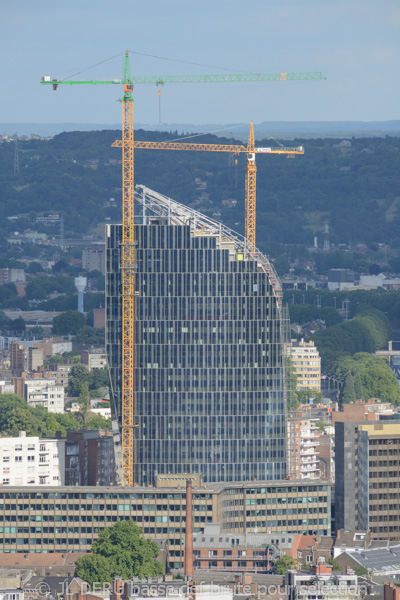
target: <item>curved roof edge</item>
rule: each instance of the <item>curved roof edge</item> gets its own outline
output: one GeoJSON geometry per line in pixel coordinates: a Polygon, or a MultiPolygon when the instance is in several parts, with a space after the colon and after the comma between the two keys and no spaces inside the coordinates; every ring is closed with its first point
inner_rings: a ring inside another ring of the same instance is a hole
{"type": "Polygon", "coordinates": [[[236,253],[242,253],[247,260],[253,260],[257,262],[257,266],[263,270],[268,276],[278,303],[280,307],[282,303],[282,286],[274,267],[267,256],[260,252],[257,248],[252,250],[250,248],[245,237],[232,230],[225,225],[201,213],[147,187],[143,185],[139,184],[135,186],[135,198],[143,208],[144,211],[150,210],[152,214],[157,216],[168,217],[171,223],[178,225],[189,225],[196,235],[215,235],[234,243],[236,253]]]}

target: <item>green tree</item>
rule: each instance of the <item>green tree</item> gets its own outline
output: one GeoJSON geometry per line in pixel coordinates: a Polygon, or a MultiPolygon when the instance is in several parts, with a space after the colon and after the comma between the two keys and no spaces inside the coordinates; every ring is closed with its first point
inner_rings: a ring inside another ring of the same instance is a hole
{"type": "Polygon", "coordinates": [[[372,398],[380,398],[382,401],[391,403],[393,405],[400,405],[400,390],[395,375],[388,365],[382,358],[366,353],[357,353],[352,357],[341,357],[336,360],[333,371],[336,376],[340,379],[346,379],[348,372],[352,374],[354,381],[359,373],[361,383],[363,398],[367,399],[372,398]]]}
{"type": "Polygon", "coordinates": [[[15,320],[11,321],[11,329],[14,331],[25,331],[26,329],[26,324],[24,319],[20,316],[21,317],[17,317],[15,320]]]}
{"type": "Polygon", "coordinates": [[[287,406],[289,411],[297,409],[299,405],[298,396],[296,391],[297,383],[297,377],[290,357],[285,357],[285,373],[287,384],[287,406]]]}
{"type": "Polygon", "coordinates": [[[90,409],[90,404],[89,385],[87,381],[84,381],[82,384],[78,402],[80,407],[79,414],[79,418],[84,426],[87,421],[90,409]]]}
{"type": "Polygon", "coordinates": [[[356,399],[355,389],[354,386],[354,381],[351,372],[349,372],[346,378],[342,396],[342,400],[344,404],[354,403],[356,399]]]}
{"type": "Polygon", "coordinates": [[[9,329],[10,325],[12,321],[8,318],[4,312],[5,311],[0,310],[0,331],[9,329]]]}
{"type": "MultiPolygon", "coordinates": [[[[78,575],[78,567],[80,577],[87,581],[94,576],[108,577],[111,571],[111,578],[118,577],[128,579],[134,576],[141,577],[154,577],[162,575],[164,571],[163,564],[156,560],[159,553],[159,549],[155,541],[143,537],[141,528],[133,521],[120,521],[102,530],[92,546],[93,555],[104,558],[109,566],[109,571],[104,561],[95,572],[93,562],[86,571],[81,567],[82,561],[78,559],[75,574],[78,575]]],[[[97,581],[104,583],[111,579],[101,579],[97,581]]]]}
{"type": "Polygon", "coordinates": [[[101,429],[106,429],[110,428],[112,424],[111,419],[107,419],[102,416],[98,414],[89,413],[85,424],[85,428],[94,430],[101,429]]]}
{"type": "Polygon", "coordinates": [[[321,432],[324,432],[327,426],[329,426],[329,424],[325,423],[322,421],[318,421],[316,424],[316,425],[321,432]]]}
{"type": "Polygon", "coordinates": [[[285,555],[281,557],[274,563],[274,572],[280,575],[284,575],[288,569],[295,569],[297,566],[297,562],[295,558],[285,555]]]}
{"type": "Polygon", "coordinates": [[[87,325],[80,330],[75,337],[75,341],[80,343],[84,343],[104,346],[105,342],[105,328],[97,328],[91,327],[87,325]]]}
{"type": "Polygon", "coordinates": [[[69,396],[75,397],[79,397],[81,392],[82,386],[85,383],[89,383],[90,379],[90,374],[87,368],[83,364],[79,363],[73,366],[69,374],[67,391],[69,396]]]}
{"type": "Polygon", "coordinates": [[[343,572],[347,569],[341,565],[340,564],[339,562],[332,557],[331,556],[328,560],[328,563],[332,565],[332,570],[335,572],[343,572]]]}
{"type": "Polygon", "coordinates": [[[100,555],[90,554],[89,555],[81,557],[76,560],[75,576],[79,577],[85,581],[91,586],[95,583],[111,583],[113,579],[112,566],[108,559],[100,555]]]}
{"type": "Polygon", "coordinates": [[[357,371],[354,377],[354,384],[355,396],[356,400],[362,400],[363,398],[363,391],[360,373],[361,372],[357,371]]]}
{"type": "Polygon", "coordinates": [[[317,390],[316,389],[308,388],[304,388],[306,389],[298,390],[297,393],[298,400],[300,404],[308,404],[311,399],[316,403],[320,402],[323,398],[323,394],[317,390]]]}
{"type": "Polygon", "coordinates": [[[84,315],[78,311],[69,310],[54,318],[52,324],[52,329],[54,334],[61,335],[67,335],[69,334],[74,335],[78,333],[86,324],[86,319],[84,315]]]}
{"type": "Polygon", "coordinates": [[[45,425],[40,419],[35,418],[28,406],[26,404],[25,407],[17,406],[9,417],[6,429],[7,433],[13,436],[18,436],[20,431],[26,431],[28,435],[37,435],[40,437],[47,434],[45,425]]]}
{"type": "Polygon", "coordinates": [[[359,567],[355,568],[355,574],[359,577],[364,576],[368,576],[369,572],[364,566],[360,565],[359,567]]]}
{"type": "Polygon", "coordinates": [[[35,274],[43,271],[43,268],[41,264],[37,262],[31,262],[29,266],[26,270],[27,273],[35,274]]]}
{"type": "Polygon", "coordinates": [[[107,368],[103,368],[101,369],[94,369],[90,372],[89,387],[91,390],[98,389],[102,387],[109,387],[109,377],[107,368]]]}

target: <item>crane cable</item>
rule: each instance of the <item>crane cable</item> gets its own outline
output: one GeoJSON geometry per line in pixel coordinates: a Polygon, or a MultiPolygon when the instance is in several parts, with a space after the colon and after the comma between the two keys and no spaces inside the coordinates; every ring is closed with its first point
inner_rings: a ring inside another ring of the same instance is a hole
{"type": "MultiPolygon", "coordinates": [[[[154,55],[138,52],[132,50],[128,50],[129,53],[142,56],[173,62],[183,63],[196,66],[209,67],[207,68],[219,69],[227,71],[245,73],[250,73],[250,72],[232,68],[215,66],[201,63],[186,61],[179,59],[174,59],[166,57],[154,55]]],[[[79,75],[87,71],[100,65],[110,61],[123,55],[125,53],[121,52],[120,53],[83,68],[69,76],[62,79],[60,81],[79,75]]]]}

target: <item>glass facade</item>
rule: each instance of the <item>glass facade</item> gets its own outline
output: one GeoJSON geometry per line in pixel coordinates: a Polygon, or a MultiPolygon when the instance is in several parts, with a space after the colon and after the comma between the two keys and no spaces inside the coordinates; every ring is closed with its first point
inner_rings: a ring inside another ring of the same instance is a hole
{"type": "MultiPolygon", "coordinates": [[[[181,206],[178,219],[169,203],[167,216],[147,216],[135,228],[135,289],[138,294],[135,304],[135,425],[135,482],[141,485],[153,484],[156,474],[201,473],[206,482],[280,479],[286,475],[285,397],[282,323],[280,301],[274,290],[270,275],[260,263],[260,254],[250,256],[238,245],[235,233],[211,228],[193,220],[193,212],[181,206]]],[[[116,412],[120,416],[121,348],[121,294],[120,255],[122,226],[107,225],[107,351],[116,412]]]]}

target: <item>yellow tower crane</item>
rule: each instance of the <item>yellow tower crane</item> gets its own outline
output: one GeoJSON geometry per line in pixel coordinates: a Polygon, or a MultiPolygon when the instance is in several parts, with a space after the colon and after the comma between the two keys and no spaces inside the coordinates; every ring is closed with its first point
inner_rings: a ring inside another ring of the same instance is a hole
{"type": "MultiPolygon", "coordinates": [[[[129,51],[126,50],[123,64],[123,78],[108,80],[59,80],[45,75],[41,80],[42,84],[52,85],[53,90],[57,90],[60,85],[98,85],[102,84],[123,85],[124,93],[122,100],[122,139],[115,145],[122,146],[122,164],[123,188],[122,201],[123,205],[122,226],[122,261],[121,265],[122,287],[122,380],[121,402],[122,486],[133,486],[134,446],[134,431],[137,425],[134,421],[135,411],[134,382],[134,301],[135,297],[134,282],[135,267],[134,210],[134,124],[132,91],[135,84],[154,84],[158,86],[168,83],[218,83],[256,81],[260,82],[321,80],[327,78],[320,72],[296,73],[281,73],[261,74],[257,73],[210,75],[142,76],[131,76],[129,60],[129,51]]],[[[252,168],[248,167],[248,180],[249,196],[255,195],[255,163],[252,168]]],[[[249,231],[254,228],[254,224],[249,226],[249,231]]]]}
{"type": "MultiPolygon", "coordinates": [[[[245,237],[248,243],[248,250],[251,252],[255,250],[256,205],[256,174],[257,170],[255,159],[255,154],[284,154],[290,156],[294,156],[297,154],[304,154],[304,147],[255,147],[253,123],[251,121],[250,126],[247,146],[239,145],[207,144],[172,142],[160,142],[134,141],[134,149],[155,149],[160,150],[225,152],[231,153],[235,155],[246,153],[247,157],[245,185],[245,237]]],[[[122,140],[116,140],[111,146],[118,147],[123,146],[122,140]]]]}

